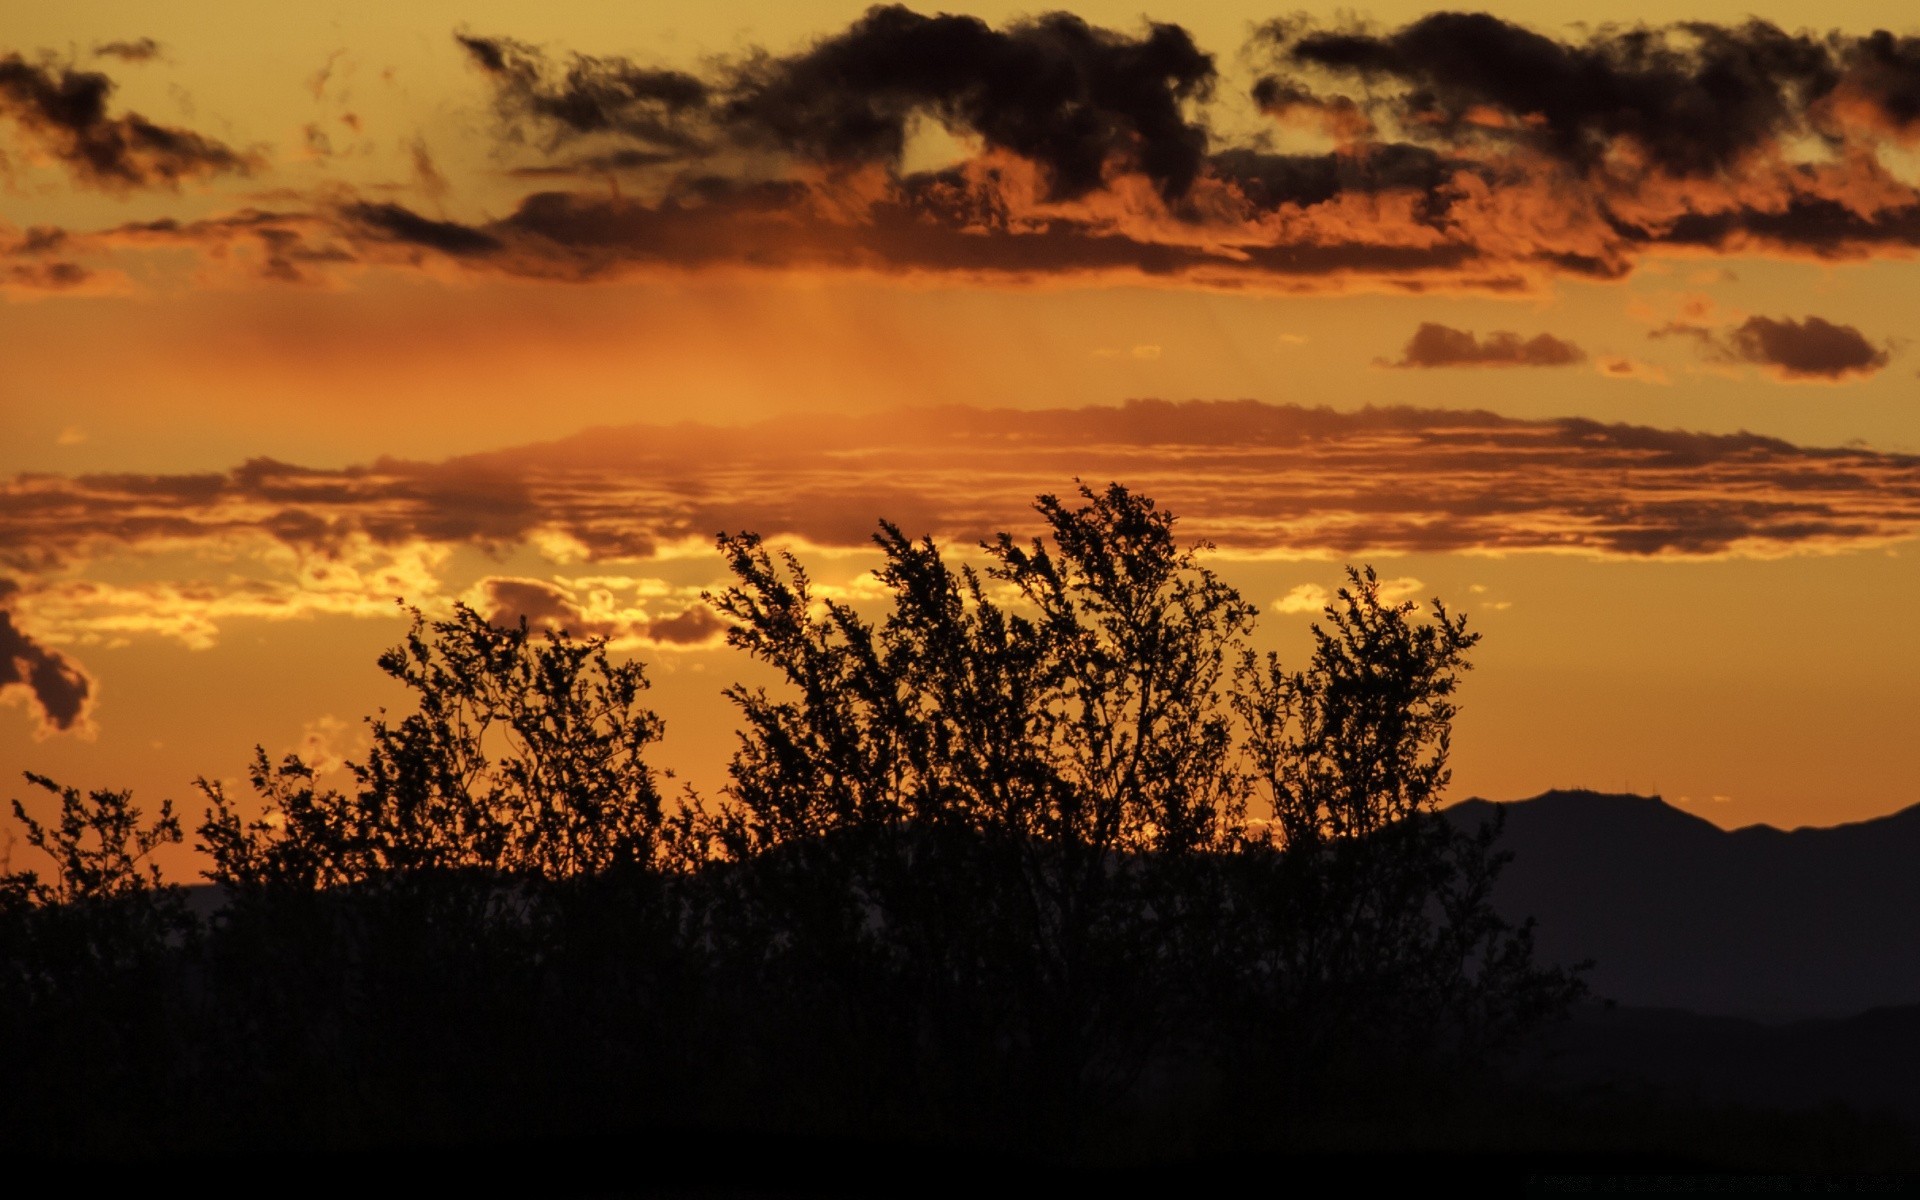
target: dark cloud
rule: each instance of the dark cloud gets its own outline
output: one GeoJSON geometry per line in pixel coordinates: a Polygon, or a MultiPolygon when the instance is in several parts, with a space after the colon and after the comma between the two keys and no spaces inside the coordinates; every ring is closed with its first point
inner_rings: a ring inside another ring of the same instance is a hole
{"type": "Polygon", "coordinates": [[[1216,81],[1212,59],[1174,25],[1121,33],[1058,12],[995,28],[971,16],[924,16],[897,6],[874,8],[848,28],[792,54],[749,53],[688,76],[615,58],[557,58],[512,39],[461,36],[461,45],[492,81],[509,124],[544,138],[547,161],[518,163],[510,173],[534,180],[632,174],[632,194],[536,192],[509,217],[482,225],[415,224],[399,209],[367,224],[388,243],[459,256],[470,265],[551,279],[598,279],[652,267],[929,273],[1011,280],[1104,273],[1208,287],[1522,291],[1555,274],[1617,280],[1662,247],[1844,258],[1920,249],[1920,192],[1882,167],[1870,129],[1905,130],[1917,103],[1902,81],[1914,49],[1906,40],[1787,33],[1762,22],[1601,29],[1578,39],[1554,38],[1484,14],[1439,13],[1394,30],[1272,25],[1258,39],[1280,67],[1255,85],[1255,100],[1274,120],[1311,126],[1336,140],[1333,152],[1283,155],[1257,143],[1214,146],[1202,108],[1216,81]],[[977,139],[978,152],[950,169],[913,172],[904,165],[912,130],[928,121],[977,139]]]}
{"type": "Polygon", "coordinates": [[[78,663],[30,637],[15,625],[14,614],[5,606],[11,596],[19,591],[19,584],[0,578],[0,697],[23,695],[37,713],[41,733],[64,732],[87,727],[94,689],[93,681],[78,663]]]}
{"type": "Polygon", "coordinates": [[[1873,344],[1856,328],[1812,315],[1802,319],[1753,316],[1728,331],[1678,321],[1655,330],[1651,336],[1692,338],[1708,358],[1727,363],[1748,363],[1766,367],[1783,380],[1832,382],[1875,374],[1890,362],[1890,349],[1873,344]]]}
{"type": "Polygon", "coordinates": [[[1793,171],[1778,181],[1789,194],[1783,202],[1666,215],[1645,223],[1616,215],[1609,221],[1614,230],[1634,246],[1706,249],[1724,253],[1779,253],[1834,260],[1867,258],[1883,251],[1904,254],[1920,248],[1920,195],[1907,185],[1869,173],[1858,181],[1863,192],[1879,187],[1882,196],[1893,196],[1897,203],[1877,203],[1864,197],[1792,195],[1794,188],[1819,186],[1805,171],[1793,171]]]}
{"type": "Polygon", "coordinates": [[[28,291],[51,292],[71,291],[84,287],[96,277],[93,272],[78,263],[54,260],[50,261],[0,264],[0,287],[28,291]]]}
{"type": "Polygon", "coordinates": [[[1586,353],[1574,343],[1543,333],[1525,340],[1516,332],[1495,331],[1480,339],[1470,331],[1459,330],[1437,323],[1427,322],[1420,325],[1405,347],[1399,360],[1381,364],[1399,368],[1472,367],[1554,367],[1578,364],[1586,359],[1586,353]]]}
{"type": "MultiPolygon", "coordinates": [[[[1786,255],[1832,261],[1920,253],[1920,191],[1887,148],[1920,135],[1920,41],[1891,35],[1789,33],[1760,21],[1605,28],[1553,37],[1483,13],[1437,13],[1397,28],[1291,22],[1266,28],[1256,43],[1271,65],[1253,97],[1272,121],[1316,130],[1334,142],[1325,153],[1281,153],[1263,136],[1223,145],[1206,124],[1215,64],[1180,27],[1157,23],[1119,32],[1058,12],[1001,25],[886,6],[790,54],[751,50],[689,70],[539,48],[510,38],[459,34],[458,46],[491,85],[511,147],[504,171],[534,188],[493,219],[476,219],[417,144],[414,181],[432,203],[432,216],[391,201],[394,191],[304,196],[304,213],[238,214],[173,227],[171,242],[203,248],[211,270],[293,282],[325,282],[340,264],[487,271],[558,281],[603,280],[646,271],[744,270],[922,275],[1010,284],[1068,277],[1222,289],[1525,292],[1561,275],[1616,281],[1659,252],[1786,255]],[[961,161],[922,171],[908,143],[931,126],[955,133],[961,161]]],[[[105,116],[106,79],[11,59],[0,108],[32,126],[96,187],[225,168],[214,152],[158,167],[112,148],[137,118],[105,116]]],[[[125,229],[73,237],[101,255],[163,239],[125,229]]],[[[59,255],[70,268],[124,280],[77,250],[59,255]]]]}
{"type": "Polygon", "coordinates": [[[0,55],[0,116],[9,119],[31,143],[66,166],[78,183],[110,192],[177,187],[182,181],[221,174],[247,174],[258,165],[256,158],[192,131],[158,125],[135,113],[109,117],[106,103],[115,85],[105,74],[27,61],[17,54],[0,55]]]}
{"type": "Polygon", "coordinates": [[[1835,380],[1854,375],[1871,375],[1888,364],[1889,351],[1870,342],[1857,328],[1810,315],[1803,320],[1752,316],[1729,333],[1726,343],[1739,360],[1774,368],[1785,378],[1835,380]]]}
{"type": "Polygon", "coordinates": [[[474,268],[555,280],[598,280],[652,270],[733,269],[935,275],[1007,283],[1067,276],[1118,277],[1223,287],[1336,288],[1353,281],[1408,290],[1454,286],[1506,292],[1527,286],[1520,272],[1528,267],[1562,269],[1560,260],[1532,254],[1518,263],[1491,257],[1475,246],[1422,227],[1397,242],[1387,222],[1329,217],[1312,239],[1272,246],[1161,240],[1112,219],[1060,216],[1040,224],[994,215],[994,199],[958,178],[920,177],[866,206],[855,220],[833,210],[833,196],[810,184],[778,180],[744,184],[714,177],[689,186],[684,197],[651,205],[605,194],[553,191],[530,194],[511,216],[482,226],[430,219],[397,204],[349,204],[340,210],[364,256],[378,262],[444,255],[474,268]]]}
{"type": "Polygon", "coordinates": [[[1448,157],[1430,148],[1406,143],[1392,143],[1359,147],[1345,152],[1325,154],[1279,154],[1240,148],[1219,151],[1209,160],[1211,172],[1234,186],[1260,212],[1288,206],[1310,207],[1347,195],[1375,196],[1397,192],[1420,196],[1428,209],[1426,216],[1438,220],[1449,203],[1449,189],[1459,172],[1481,173],[1482,167],[1468,160],[1448,157]]]}
{"type": "MultiPolygon", "coordinates": [[[[1271,25],[1264,35],[1288,65],[1403,89],[1388,102],[1402,126],[1450,139],[1483,138],[1524,144],[1581,170],[1598,168],[1622,140],[1630,140],[1658,169],[1679,176],[1706,176],[1729,169],[1747,155],[1807,126],[1809,106],[1831,94],[1843,76],[1833,45],[1806,34],[1790,34],[1757,19],[1732,27],[1694,21],[1664,28],[1606,26],[1579,41],[1555,39],[1486,13],[1439,12],[1392,31],[1352,28],[1324,31],[1271,25]]],[[[1256,94],[1275,94],[1290,86],[1280,77],[1262,79],[1256,94]]]]}
{"type": "Polygon", "coordinates": [[[513,577],[488,577],[475,586],[478,597],[477,610],[490,624],[511,629],[524,620],[530,627],[549,629],[581,636],[610,636],[618,630],[612,623],[588,618],[569,589],[545,580],[513,577]]]}
{"type": "Polygon", "coordinates": [[[458,223],[424,217],[400,205],[391,203],[350,203],[341,210],[344,217],[365,234],[376,239],[427,249],[457,258],[489,255],[502,249],[500,241],[486,232],[458,223]]]}
{"type": "Polygon", "coordinates": [[[357,247],[351,239],[364,231],[333,212],[292,212],[247,208],[221,216],[185,222],[171,218],[129,223],[91,235],[62,234],[62,247],[77,253],[106,253],[129,248],[183,247],[200,251],[211,264],[279,283],[301,284],[319,282],[329,268],[366,261],[374,247],[357,247]]]}
{"type": "Polygon", "coordinates": [[[163,52],[161,44],[151,37],[142,37],[138,39],[109,41],[95,44],[92,48],[93,56],[112,58],[129,63],[144,63],[159,58],[163,52]]]}
{"type": "Polygon", "coordinates": [[[677,160],[677,155],[633,148],[623,148],[604,153],[580,155],[563,160],[539,165],[524,165],[511,168],[506,172],[510,177],[525,179],[559,179],[595,176],[650,169],[677,160]]]}
{"type": "Polygon", "coordinates": [[[747,136],[829,163],[900,161],[913,118],[928,116],[1042,166],[1054,196],[1077,197],[1099,188],[1110,165],[1141,172],[1168,198],[1184,195],[1201,169],[1207,146],[1206,132],[1183,113],[1184,103],[1206,97],[1215,78],[1213,60],[1178,26],[1153,23],[1137,38],[1093,26],[1071,13],[1052,12],[996,30],[977,18],[952,15],[924,16],[898,6],[875,7],[847,30],[794,57],[756,59],[742,69],[723,105],[724,119],[747,136]]]}
{"type": "Polygon", "coordinates": [[[681,153],[697,151],[704,143],[701,127],[710,100],[708,83],[681,71],[642,68],[623,58],[572,55],[564,69],[556,69],[537,48],[512,39],[458,34],[455,40],[492,80],[501,114],[516,126],[531,122],[556,142],[591,134],[618,134],[640,140],[652,146],[681,153]]]}
{"type": "Polygon", "coordinates": [[[1840,54],[1845,72],[1835,116],[1840,118],[1860,114],[1877,120],[1898,134],[1909,135],[1920,129],[1920,37],[1896,35],[1880,29],[1864,37],[1842,42],[1840,54]],[[1848,105],[1848,99],[1859,101],[1848,105]]]}
{"type": "Polygon", "coordinates": [[[535,48],[509,39],[457,35],[472,60],[493,79],[501,110],[511,121],[538,125],[555,142],[592,134],[622,134],[657,152],[687,154],[724,147],[769,150],[828,165],[900,164],[915,119],[932,119],[1042,167],[1053,196],[1078,197],[1098,189],[1109,169],[1138,170],[1170,198],[1183,195],[1201,170],[1208,146],[1205,130],[1185,115],[1185,104],[1205,98],[1214,80],[1213,62],[1181,27],[1155,23],[1136,37],[1098,28],[1069,13],[1050,13],[997,30],[975,17],[949,15],[925,16],[896,5],[874,7],[847,29],[791,56],[756,54],[716,69],[711,78],[638,66],[626,59],[574,55],[562,69],[535,48]]]}

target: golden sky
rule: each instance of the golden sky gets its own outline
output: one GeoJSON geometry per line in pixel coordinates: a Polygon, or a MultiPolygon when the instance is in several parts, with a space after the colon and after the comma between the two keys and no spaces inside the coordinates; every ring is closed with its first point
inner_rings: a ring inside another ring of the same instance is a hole
{"type": "Polygon", "coordinates": [[[670,765],[704,791],[721,783],[732,724],[719,688],[746,673],[698,599],[722,578],[712,534],[745,527],[797,543],[824,585],[868,598],[866,536],[882,516],[964,546],[995,529],[1027,530],[1032,495],[1114,478],[1160,499],[1264,613],[1262,640],[1294,656],[1344,562],[1370,560],[1408,596],[1442,596],[1485,634],[1457,730],[1455,794],[1515,798],[1559,785],[1654,791],[1718,823],[1829,824],[1918,801],[1920,408],[1911,298],[1920,279],[1920,28],[1891,3],[1777,4],[1581,7],[1521,3],[1446,15],[1403,3],[1299,15],[1219,2],[1149,13],[1116,2],[1047,15],[1003,4],[923,10],[720,2],[263,6],[78,2],[10,14],[0,51],[0,767],[185,801],[193,776],[238,777],[252,747],[351,758],[361,715],[392,701],[372,661],[403,629],[395,597],[441,612],[455,600],[604,634],[651,665],[670,765]]]}

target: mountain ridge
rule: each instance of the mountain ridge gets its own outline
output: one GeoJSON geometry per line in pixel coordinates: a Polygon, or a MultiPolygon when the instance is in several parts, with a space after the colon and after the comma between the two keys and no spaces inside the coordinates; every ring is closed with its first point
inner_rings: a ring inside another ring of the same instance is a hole
{"type": "Polygon", "coordinates": [[[1558,789],[1521,801],[1466,800],[1441,810],[1456,825],[1471,827],[1504,813],[1503,848],[1515,854],[1495,889],[1495,904],[1509,919],[1535,918],[1537,945],[1543,957],[1567,963],[1593,959],[1588,981],[1596,995],[1627,1005],[1776,1020],[1850,1016],[1870,1009],[1920,1003],[1920,956],[1911,946],[1920,919],[1920,805],[1864,821],[1783,830],[1763,824],[1728,830],[1651,796],[1558,789]]]}

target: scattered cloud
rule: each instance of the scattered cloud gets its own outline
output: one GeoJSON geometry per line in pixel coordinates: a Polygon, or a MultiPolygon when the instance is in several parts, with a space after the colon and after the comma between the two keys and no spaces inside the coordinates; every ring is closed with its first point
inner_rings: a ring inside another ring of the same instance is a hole
{"type": "Polygon", "coordinates": [[[1889,351],[1872,343],[1856,328],[1811,315],[1802,320],[1753,316],[1734,329],[1727,340],[1730,350],[1741,360],[1771,368],[1782,378],[1792,380],[1816,379],[1830,381],[1873,374],[1888,365],[1889,351]]]}
{"type": "Polygon", "coordinates": [[[1313,583],[1306,583],[1295,586],[1272,604],[1273,610],[1287,614],[1317,614],[1323,611],[1332,599],[1332,594],[1326,587],[1313,583]]]}
{"type": "Polygon", "coordinates": [[[1105,347],[1093,350],[1093,357],[1105,359],[1128,358],[1138,361],[1157,361],[1162,357],[1163,349],[1159,344],[1137,344],[1126,350],[1105,347]]]}
{"type": "MultiPolygon", "coordinates": [[[[78,663],[21,630],[10,607],[0,607],[0,701],[24,702],[36,718],[36,736],[44,736],[58,732],[87,732],[91,727],[90,715],[97,687],[91,677],[78,663]]],[[[20,584],[0,578],[0,606],[20,591],[20,584]]]]}
{"type": "Polygon", "coordinates": [[[1871,376],[1887,366],[1892,355],[1889,347],[1872,343],[1858,328],[1811,315],[1803,319],[1753,316],[1726,330],[1683,321],[1670,323],[1652,332],[1654,337],[1684,337],[1695,341],[1703,354],[1712,361],[1759,365],[1785,382],[1839,382],[1871,376]]]}
{"type": "Polygon", "coordinates": [[[1397,604],[1414,600],[1425,586],[1422,580],[1409,576],[1378,580],[1380,598],[1384,603],[1397,604]]]}
{"type": "Polygon", "coordinates": [[[331,714],[325,714],[303,724],[301,739],[292,751],[318,775],[328,775],[345,769],[350,760],[361,757],[371,746],[371,736],[363,723],[345,721],[331,714]]]}
{"type": "Polygon", "coordinates": [[[16,53],[0,55],[0,113],[34,149],[63,165],[79,185],[113,193],[155,188],[174,189],[184,181],[226,174],[246,175],[261,164],[256,154],[239,152],[221,142],[189,130],[159,125],[134,112],[110,117],[106,104],[115,86],[107,75],[55,64],[29,62],[16,53]]]}
{"type": "Polygon", "coordinates": [[[610,587],[577,588],[564,582],[529,578],[492,576],[480,580],[463,599],[492,624],[511,628],[523,620],[531,627],[586,637],[603,637],[617,649],[712,646],[721,640],[725,625],[703,602],[681,597],[681,606],[670,612],[652,616],[645,605],[621,601],[610,587]]]}
{"type": "Polygon", "coordinates": [[[1660,366],[1626,356],[1604,355],[1595,360],[1595,365],[1600,374],[1609,379],[1624,380],[1663,385],[1671,384],[1671,380],[1666,371],[1660,366]]]}
{"type": "MultiPolygon", "coordinates": [[[[1317,583],[1303,583],[1292,588],[1272,604],[1272,609],[1278,613],[1319,615],[1335,600],[1337,590],[1317,583]]],[[[1396,605],[1416,598],[1425,585],[1419,579],[1408,576],[1378,581],[1378,595],[1383,604],[1396,605]]]]}
{"type": "Polygon", "coordinates": [[[136,64],[149,62],[161,57],[164,51],[162,45],[150,36],[127,40],[116,40],[97,43],[92,47],[92,54],[96,57],[113,58],[125,63],[136,64]]]}
{"type": "Polygon", "coordinates": [[[1585,352],[1572,342],[1544,333],[1525,339],[1515,332],[1497,331],[1480,338],[1473,333],[1432,322],[1421,324],[1403,350],[1399,361],[1377,360],[1378,365],[1401,368],[1476,367],[1556,367],[1576,364],[1586,360],[1585,352]]]}

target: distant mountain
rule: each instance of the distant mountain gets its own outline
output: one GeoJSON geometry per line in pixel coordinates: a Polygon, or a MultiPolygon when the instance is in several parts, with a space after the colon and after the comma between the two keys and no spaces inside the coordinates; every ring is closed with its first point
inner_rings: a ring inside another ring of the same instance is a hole
{"type": "Polygon", "coordinates": [[[1538,951],[1547,959],[1568,963],[1590,958],[1596,963],[1587,978],[1595,995],[1627,1005],[1779,1020],[1857,1014],[1872,1008],[1920,1003],[1920,805],[1864,823],[1786,831],[1762,825],[1727,831],[1652,797],[1559,791],[1505,805],[1472,799],[1444,810],[1454,822],[1472,827],[1505,810],[1504,848],[1516,855],[1499,880],[1495,903],[1508,917],[1534,916],[1538,951]]]}

